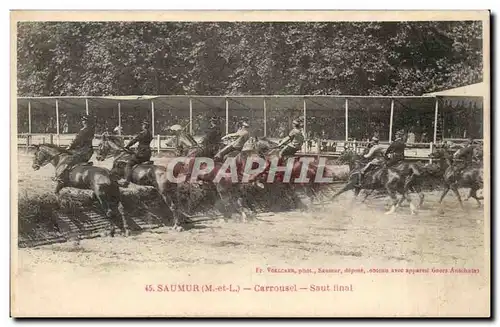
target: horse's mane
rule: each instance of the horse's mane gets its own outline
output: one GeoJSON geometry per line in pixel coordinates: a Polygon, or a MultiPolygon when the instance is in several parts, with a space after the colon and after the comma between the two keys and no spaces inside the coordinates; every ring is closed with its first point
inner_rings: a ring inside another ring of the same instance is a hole
{"type": "Polygon", "coordinates": [[[40,144],[39,147],[43,147],[48,148],[53,155],[62,154],[72,154],[71,152],[57,145],[53,144],[40,144]]]}

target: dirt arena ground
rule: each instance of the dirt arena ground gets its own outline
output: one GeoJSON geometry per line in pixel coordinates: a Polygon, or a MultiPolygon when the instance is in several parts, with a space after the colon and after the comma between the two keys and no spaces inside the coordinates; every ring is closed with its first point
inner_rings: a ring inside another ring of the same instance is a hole
{"type": "MultiPolygon", "coordinates": [[[[118,282],[125,280],[134,288],[143,288],[146,283],[172,282],[194,278],[234,280],[243,283],[258,280],[255,273],[257,267],[334,268],[365,268],[418,267],[422,268],[445,267],[485,269],[484,223],[483,208],[476,208],[475,201],[465,202],[466,211],[460,210],[452,193],[445,198],[445,214],[437,214],[438,191],[427,193],[424,205],[417,215],[411,215],[407,205],[391,216],[384,214],[388,207],[388,198],[370,198],[364,203],[351,203],[352,192],[348,192],[330,204],[316,206],[312,212],[289,212],[259,215],[256,220],[246,223],[236,222],[200,221],[194,228],[179,234],[166,227],[137,234],[130,237],[84,239],[78,247],[65,243],[18,250],[18,291],[22,294],[38,293],[30,299],[41,305],[45,303],[65,303],[65,294],[53,300],[55,284],[68,289],[87,287],[91,289],[105,285],[121,288],[125,285],[118,282]]],[[[28,195],[34,192],[51,192],[53,185],[49,180],[54,171],[51,165],[34,173],[31,168],[31,158],[21,153],[19,157],[19,193],[28,195]]],[[[67,312],[78,310],[68,304],[67,312]]],[[[267,283],[276,276],[267,276],[267,283]]],[[[78,312],[86,312],[81,306],[78,312]]]]}

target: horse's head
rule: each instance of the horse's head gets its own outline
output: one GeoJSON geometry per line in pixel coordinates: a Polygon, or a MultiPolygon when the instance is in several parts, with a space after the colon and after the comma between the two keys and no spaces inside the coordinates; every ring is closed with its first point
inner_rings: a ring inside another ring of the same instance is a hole
{"type": "Polygon", "coordinates": [[[114,136],[104,133],[102,136],[101,141],[98,145],[96,151],[96,158],[98,161],[102,161],[111,156],[117,153],[125,151],[123,147],[120,143],[120,139],[114,136]]]}
{"type": "Polygon", "coordinates": [[[50,150],[47,146],[43,145],[33,145],[34,149],[35,149],[32,167],[34,170],[38,170],[52,161],[57,154],[52,151],[48,151],[50,150]]]}
{"type": "Polygon", "coordinates": [[[108,141],[109,139],[107,134],[103,134],[101,140],[101,141],[98,145],[96,151],[96,158],[98,161],[102,161],[106,159],[110,152],[111,148],[108,141]]]}
{"type": "Polygon", "coordinates": [[[347,149],[341,153],[338,158],[338,161],[341,163],[345,164],[349,164],[349,165],[354,163],[361,158],[360,157],[355,151],[354,151],[350,149],[347,149]]]}
{"type": "Polygon", "coordinates": [[[436,159],[446,159],[450,157],[450,155],[447,149],[445,148],[434,148],[432,152],[428,155],[429,158],[436,159]]]}

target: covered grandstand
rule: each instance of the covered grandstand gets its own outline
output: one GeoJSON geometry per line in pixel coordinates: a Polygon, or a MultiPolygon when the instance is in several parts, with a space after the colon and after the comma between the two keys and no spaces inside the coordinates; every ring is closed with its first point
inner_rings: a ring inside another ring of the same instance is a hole
{"type": "MultiPolygon", "coordinates": [[[[208,116],[221,117],[223,133],[233,132],[238,121],[245,120],[251,123],[253,135],[258,137],[283,138],[290,128],[292,120],[301,117],[305,122],[304,129],[307,140],[317,143],[314,153],[323,150],[322,144],[338,144],[348,142],[362,142],[377,134],[382,142],[390,142],[398,129],[414,135],[412,139],[415,146],[436,143],[448,138],[482,137],[483,97],[467,95],[428,94],[421,96],[369,96],[265,95],[210,96],[169,95],[145,96],[17,97],[19,144],[25,144],[51,141],[62,145],[70,141],[79,128],[79,118],[84,112],[95,116],[97,125],[95,133],[99,134],[116,126],[122,126],[124,138],[139,132],[138,120],[147,119],[152,122],[152,131],[155,136],[155,147],[160,151],[163,146],[161,140],[168,135],[168,126],[181,123],[192,135],[202,135],[208,116]]],[[[304,152],[311,151],[311,147],[305,147],[304,152]]]]}

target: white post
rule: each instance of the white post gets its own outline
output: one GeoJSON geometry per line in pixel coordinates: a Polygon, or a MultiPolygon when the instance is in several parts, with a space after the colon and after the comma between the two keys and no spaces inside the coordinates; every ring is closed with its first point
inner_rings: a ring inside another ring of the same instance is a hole
{"type": "Polygon", "coordinates": [[[29,100],[28,105],[28,133],[31,134],[32,132],[32,124],[31,119],[32,121],[31,117],[32,119],[31,110],[31,103],[29,100]]]}
{"type": "Polygon", "coordinates": [[[345,102],[345,135],[345,141],[348,141],[349,128],[348,127],[348,100],[346,97],[345,102]]]}
{"type": "MultiPolygon", "coordinates": [[[[433,147],[434,145],[432,141],[430,144],[430,153],[431,155],[433,151],[433,147]]],[[[430,158],[429,161],[430,164],[434,163],[433,162],[432,158],[430,158]]]]}
{"type": "Polygon", "coordinates": [[[264,137],[268,136],[267,135],[267,113],[266,100],[264,97],[264,103],[263,101],[264,107],[263,106],[264,111],[263,113],[264,115],[264,137]]]}
{"type": "Polygon", "coordinates": [[[394,99],[391,99],[391,105],[390,118],[389,135],[389,142],[392,142],[393,125],[394,107],[394,99]]]}
{"type": "Polygon", "coordinates": [[[189,102],[189,132],[192,136],[193,134],[193,111],[192,100],[190,97],[189,102]]]}
{"type": "Polygon", "coordinates": [[[438,114],[438,99],[436,96],[435,109],[434,125],[434,129],[433,142],[436,143],[437,143],[437,132],[438,114]]]}
{"type": "Polygon", "coordinates": [[[58,101],[56,98],[56,123],[57,139],[57,144],[59,147],[59,140],[60,140],[59,136],[60,132],[59,123],[59,112],[58,101]]]}
{"type": "Polygon", "coordinates": [[[155,116],[154,101],[151,101],[151,117],[152,123],[151,121],[152,127],[152,134],[154,138],[155,132],[155,116]]]}
{"type": "Polygon", "coordinates": [[[86,97],[85,101],[86,107],[86,113],[88,116],[89,112],[89,109],[88,100],[86,97]]]}
{"type": "Polygon", "coordinates": [[[121,137],[121,104],[122,103],[118,102],[118,120],[119,132],[118,132],[121,137]]]}
{"type": "Polygon", "coordinates": [[[229,103],[227,97],[225,101],[226,107],[226,135],[229,134],[229,103]]]}
{"type": "Polygon", "coordinates": [[[160,134],[158,134],[157,137],[157,153],[159,156],[160,152],[160,134]]]}
{"type": "Polygon", "coordinates": [[[304,97],[303,104],[303,114],[304,124],[303,128],[304,132],[304,134],[307,138],[306,134],[307,136],[306,125],[306,120],[307,116],[306,114],[307,108],[306,104],[306,100],[304,97]]]}

